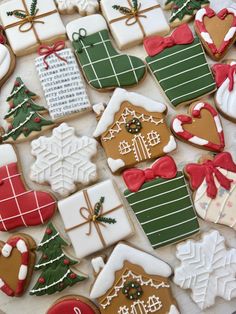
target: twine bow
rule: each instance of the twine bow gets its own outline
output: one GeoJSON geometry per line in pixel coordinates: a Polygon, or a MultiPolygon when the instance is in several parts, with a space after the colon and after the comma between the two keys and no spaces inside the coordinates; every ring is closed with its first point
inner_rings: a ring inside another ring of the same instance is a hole
{"type": "Polygon", "coordinates": [[[218,88],[219,87],[220,87],[227,78],[229,79],[229,85],[228,90],[231,92],[233,90],[234,86],[234,76],[236,73],[236,64],[231,65],[229,64],[215,64],[212,69],[215,76],[215,80],[218,88]]]}
{"type": "Polygon", "coordinates": [[[65,42],[63,41],[57,41],[52,47],[45,45],[43,45],[39,46],[38,50],[38,54],[41,56],[44,56],[43,61],[45,65],[45,67],[46,71],[49,67],[49,65],[47,61],[46,60],[49,56],[53,54],[59,59],[67,63],[67,60],[59,55],[57,52],[58,52],[65,48],[65,42]]]}
{"type": "Polygon", "coordinates": [[[78,32],[74,32],[72,35],[73,45],[75,49],[78,53],[81,53],[83,50],[84,46],[93,46],[93,45],[87,38],[87,33],[86,29],[82,28],[80,28],[78,32]]]}

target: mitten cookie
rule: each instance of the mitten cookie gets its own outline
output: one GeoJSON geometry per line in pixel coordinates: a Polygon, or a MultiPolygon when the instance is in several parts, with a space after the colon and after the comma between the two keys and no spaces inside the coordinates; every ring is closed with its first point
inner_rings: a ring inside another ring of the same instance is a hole
{"type": "Polygon", "coordinates": [[[62,14],[72,14],[77,11],[82,16],[94,14],[99,11],[99,4],[97,0],[55,0],[58,7],[59,12],[62,14]]]}
{"type": "Polygon", "coordinates": [[[139,94],[120,89],[116,89],[112,97],[99,121],[96,129],[94,132],[94,137],[99,138],[107,156],[107,161],[112,173],[129,166],[164,155],[176,149],[176,142],[167,125],[165,119],[167,109],[165,105],[152,100],[139,94]]]}
{"type": "Polygon", "coordinates": [[[214,157],[210,156],[206,156],[200,160],[199,164],[190,163],[185,168],[185,172],[190,181],[190,185],[194,193],[193,197],[196,210],[199,216],[204,220],[229,226],[236,230],[236,214],[235,209],[236,189],[236,165],[233,160],[231,154],[227,152],[223,152],[214,157]]]}
{"type": "Polygon", "coordinates": [[[235,108],[236,90],[236,60],[226,60],[225,63],[219,64],[215,64],[212,69],[215,76],[215,79],[218,89],[215,95],[216,106],[218,110],[221,114],[223,116],[227,119],[235,123],[236,123],[236,112],[235,108]]]}
{"type": "Polygon", "coordinates": [[[69,38],[73,43],[76,55],[85,77],[89,85],[99,91],[104,91],[114,89],[117,87],[128,87],[136,85],[146,77],[146,65],[142,60],[136,57],[118,53],[114,48],[111,42],[106,22],[101,15],[96,14],[88,17],[80,18],[67,24],[67,33],[69,38]]]}
{"type": "Polygon", "coordinates": [[[6,243],[0,241],[0,290],[7,295],[13,297],[13,296],[18,297],[24,293],[30,282],[35,262],[36,257],[35,253],[36,245],[35,241],[28,235],[21,233],[13,235],[8,239],[6,243]]]}
{"type": "Polygon", "coordinates": [[[220,118],[217,111],[210,104],[203,102],[196,102],[190,106],[188,111],[190,115],[178,115],[172,120],[171,127],[172,131],[177,138],[189,144],[196,146],[196,147],[212,151],[219,152],[223,151],[225,146],[224,134],[220,118]]]}
{"type": "Polygon", "coordinates": [[[212,59],[217,61],[223,58],[235,41],[236,39],[236,10],[232,8],[227,8],[223,9],[217,14],[209,7],[201,9],[197,12],[194,26],[197,33],[201,41],[207,52],[212,59]]]}
{"type": "Polygon", "coordinates": [[[169,279],[171,275],[172,271],[169,265],[156,257],[132,247],[124,243],[120,243],[115,247],[106,264],[105,264],[101,256],[92,260],[92,265],[97,276],[91,290],[90,297],[97,300],[100,307],[101,314],[106,314],[117,313],[122,314],[137,313],[180,314],[177,307],[176,302],[172,295],[169,279]]]}
{"type": "Polygon", "coordinates": [[[47,227],[45,234],[42,240],[38,246],[38,250],[42,252],[42,256],[38,263],[35,266],[35,270],[41,270],[42,272],[37,282],[33,288],[30,292],[31,295],[41,296],[46,294],[50,295],[63,290],[68,287],[85,280],[87,277],[83,275],[78,274],[70,268],[78,263],[78,261],[70,259],[64,252],[63,247],[68,246],[68,245],[61,237],[59,233],[55,228],[51,222],[47,227]]]}
{"type": "Polygon", "coordinates": [[[23,227],[34,226],[42,224],[49,220],[54,214],[57,207],[55,199],[48,193],[39,191],[31,190],[27,188],[23,178],[21,170],[18,163],[17,156],[13,148],[10,144],[2,144],[0,147],[0,231],[9,231],[19,227],[23,227]]]}

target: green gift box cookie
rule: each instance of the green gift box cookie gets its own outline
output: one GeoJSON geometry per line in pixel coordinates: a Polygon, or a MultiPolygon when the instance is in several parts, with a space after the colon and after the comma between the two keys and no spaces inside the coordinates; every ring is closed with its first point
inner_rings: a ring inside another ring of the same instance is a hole
{"type": "Polygon", "coordinates": [[[193,205],[189,190],[182,171],[177,171],[176,165],[173,159],[168,155],[157,160],[150,169],[143,170],[135,168],[124,171],[123,176],[125,182],[128,187],[124,194],[149,240],[154,249],[159,247],[178,242],[198,232],[199,230],[199,225],[193,205]]]}

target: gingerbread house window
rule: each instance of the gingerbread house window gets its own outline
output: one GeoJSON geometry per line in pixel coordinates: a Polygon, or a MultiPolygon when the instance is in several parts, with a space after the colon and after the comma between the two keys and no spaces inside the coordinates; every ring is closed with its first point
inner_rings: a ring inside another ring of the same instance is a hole
{"type": "Polygon", "coordinates": [[[119,308],[118,313],[119,314],[129,314],[129,311],[127,307],[125,306],[123,306],[119,308]]]}
{"type": "Polygon", "coordinates": [[[161,142],[160,138],[160,134],[155,131],[151,131],[151,132],[147,134],[148,141],[150,146],[154,146],[159,144],[161,142]]]}
{"type": "Polygon", "coordinates": [[[160,300],[158,296],[157,298],[154,294],[153,296],[149,297],[147,304],[148,306],[148,311],[151,313],[155,313],[161,309],[162,305],[161,301],[160,300]]]}
{"type": "Polygon", "coordinates": [[[119,151],[121,155],[125,155],[131,152],[132,151],[131,147],[128,142],[124,140],[125,141],[120,142],[119,147],[119,151]]]}

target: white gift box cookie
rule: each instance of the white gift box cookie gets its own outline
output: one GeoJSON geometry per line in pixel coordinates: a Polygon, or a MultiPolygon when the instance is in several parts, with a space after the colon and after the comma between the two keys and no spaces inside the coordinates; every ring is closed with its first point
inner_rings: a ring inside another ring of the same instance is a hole
{"type": "Polygon", "coordinates": [[[64,200],[59,201],[58,207],[65,226],[65,229],[73,245],[77,257],[82,258],[105,248],[133,234],[133,228],[120,197],[112,180],[107,180],[72,195],[64,200]]]}
{"type": "Polygon", "coordinates": [[[16,56],[26,55],[27,54],[36,51],[38,46],[43,43],[46,44],[50,44],[57,39],[65,39],[65,28],[53,0],[12,0],[6,3],[5,3],[0,6],[0,17],[9,42],[16,56]]]}
{"type": "Polygon", "coordinates": [[[142,43],[143,39],[148,36],[159,35],[163,36],[169,33],[170,28],[167,22],[164,14],[159,4],[156,0],[141,0],[135,1],[127,0],[101,0],[101,9],[104,16],[108,23],[113,36],[115,39],[119,49],[125,49],[142,43]],[[136,8],[134,5],[136,1],[136,8]]]}

